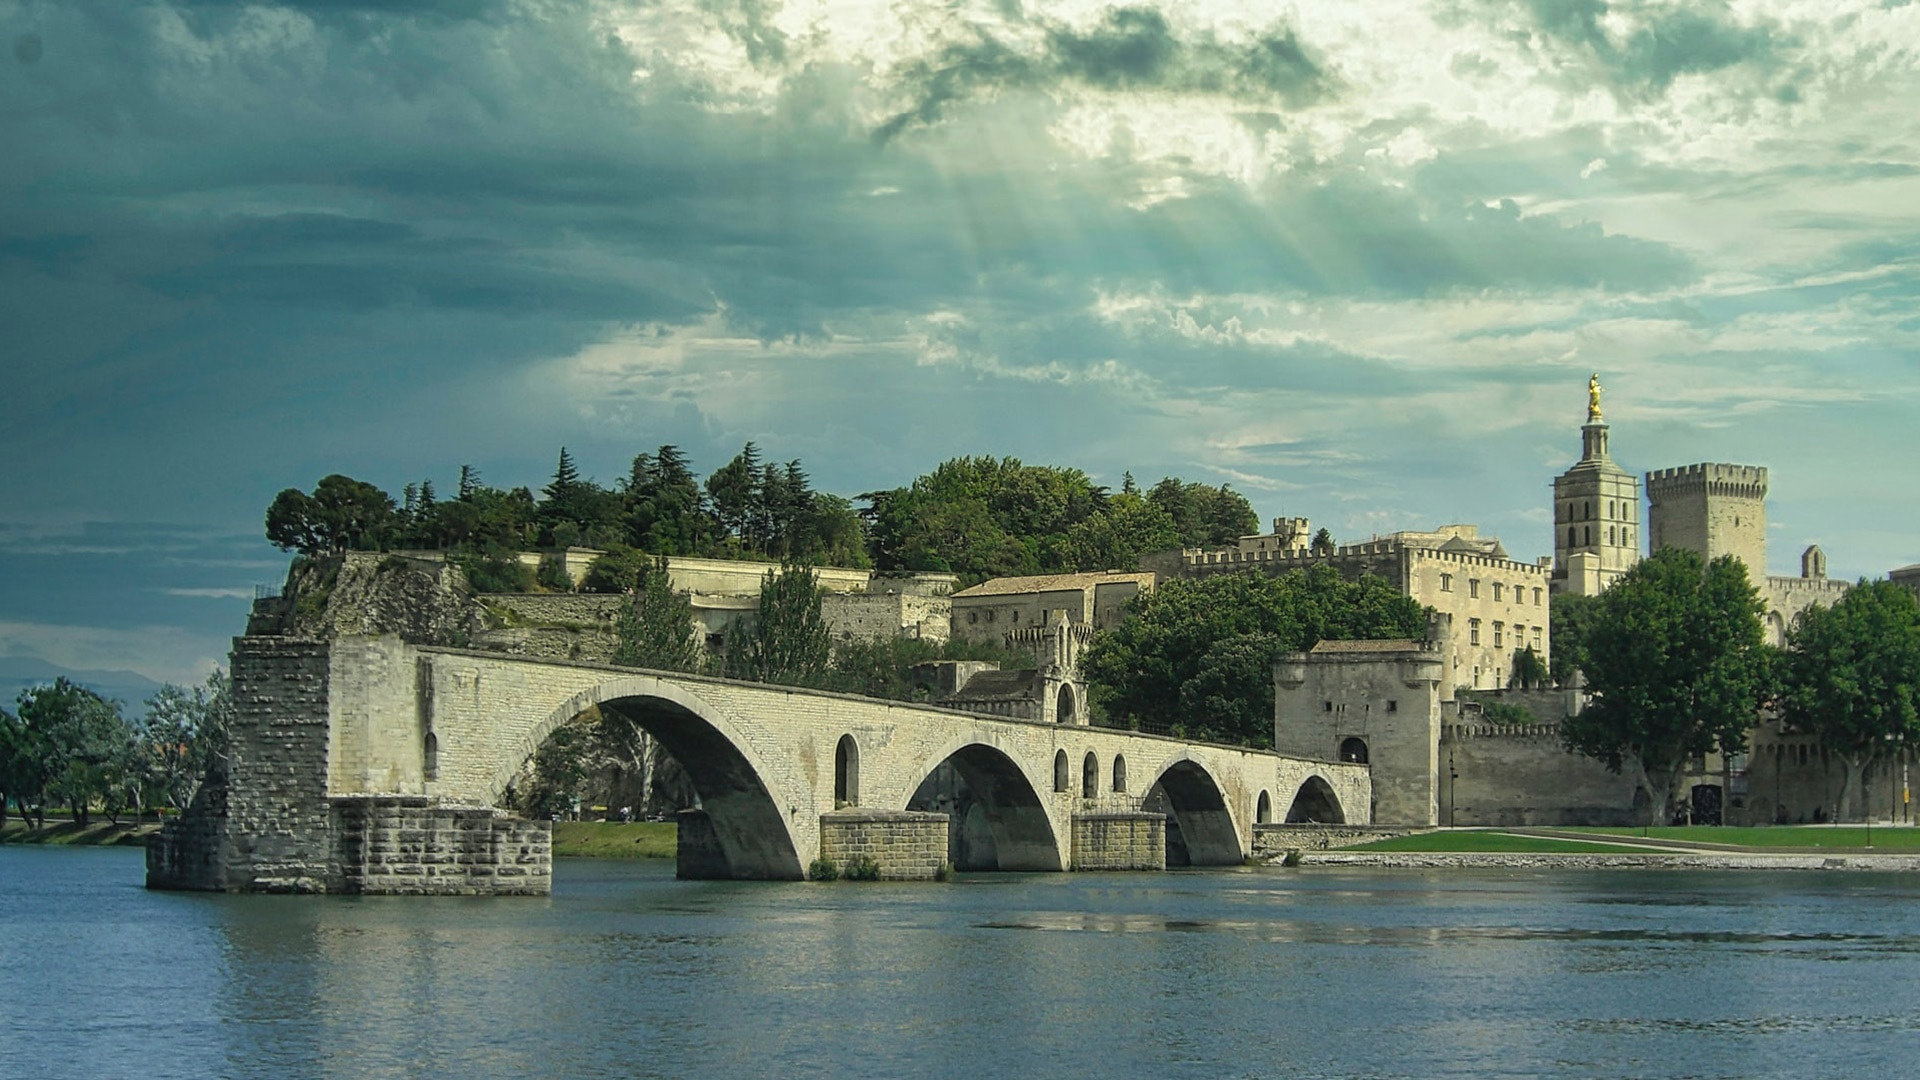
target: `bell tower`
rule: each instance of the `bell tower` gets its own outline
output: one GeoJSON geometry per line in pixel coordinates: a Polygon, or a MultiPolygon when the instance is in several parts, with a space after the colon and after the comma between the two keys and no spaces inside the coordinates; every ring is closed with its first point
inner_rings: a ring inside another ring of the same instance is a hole
{"type": "Polygon", "coordinates": [[[1640,559],[1641,523],[1639,478],[1617,465],[1609,455],[1609,427],[1603,418],[1600,377],[1596,372],[1589,380],[1587,420],[1582,429],[1582,459],[1554,480],[1554,567],[1550,586],[1555,593],[1597,595],[1640,559]]]}

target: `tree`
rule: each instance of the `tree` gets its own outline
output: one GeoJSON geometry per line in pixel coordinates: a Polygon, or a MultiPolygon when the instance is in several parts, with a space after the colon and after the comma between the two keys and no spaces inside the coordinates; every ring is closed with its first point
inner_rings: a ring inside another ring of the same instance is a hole
{"type": "Polygon", "coordinates": [[[820,591],[813,570],[789,563],[776,572],[770,571],[763,581],[755,616],[749,625],[729,632],[723,666],[728,677],[791,685],[817,685],[827,670],[831,653],[830,638],[820,611],[820,591]]]}
{"type": "Polygon", "coordinates": [[[1424,638],[1427,613],[1377,576],[1349,582],[1325,565],[1276,576],[1246,573],[1167,582],[1128,601],[1129,620],[1095,637],[1081,660],[1096,703],[1115,725],[1169,727],[1189,735],[1270,747],[1273,709],[1272,664],[1283,653],[1308,649],[1322,639],[1424,638]]]}
{"type": "Polygon", "coordinates": [[[126,752],[132,733],[120,713],[119,704],[61,677],[53,685],[27,689],[18,698],[18,720],[26,728],[33,755],[28,762],[28,785],[43,793],[43,798],[66,802],[78,824],[86,825],[93,800],[106,794],[114,766],[126,752]]]}
{"type": "Polygon", "coordinates": [[[357,549],[377,549],[394,518],[395,506],[391,497],[373,485],[336,473],[321,479],[310,496],[290,487],[280,492],[268,509],[265,522],[267,539],[282,549],[308,555],[357,549]]]}
{"type": "Polygon", "coordinates": [[[1247,499],[1224,484],[1218,487],[1172,478],[1163,478],[1148,493],[1147,500],[1171,518],[1179,535],[1179,543],[1170,546],[1215,548],[1231,545],[1240,537],[1258,532],[1258,518],[1247,499]]]}
{"type": "Polygon", "coordinates": [[[673,591],[665,561],[642,556],[634,570],[630,598],[615,617],[615,664],[662,670],[692,672],[699,668],[701,646],[696,634],[689,594],[673,591]]]}
{"type": "Polygon", "coordinates": [[[34,762],[37,756],[30,733],[18,718],[4,709],[0,709],[0,828],[6,824],[9,801],[17,802],[24,817],[30,804],[36,801],[39,791],[34,778],[34,762]]]}
{"type": "Polygon", "coordinates": [[[709,543],[715,531],[699,482],[695,479],[685,455],[674,445],[663,445],[653,454],[641,454],[635,457],[623,494],[625,505],[623,520],[631,543],[639,549],[665,555],[694,555],[709,543]]]}
{"type": "Polygon", "coordinates": [[[208,773],[224,763],[233,712],[231,678],[217,669],[202,684],[189,688],[168,684],[146,702],[146,712],[139,725],[140,742],[148,761],[147,770],[159,796],[175,809],[183,811],[189,806],[208,773]]]}
{"type": "Polygon", "coordinates": [[[1337,546],[1328,528],[1323,527],[1317,531],[1310,544],[1310,553],[1317,557],[1329,557],[1337,554],[1337,546]]]}
{"type": "Polygon", "coordinates": [[[1512,671],[1509,686],[1520,689],[1533,689],[1545,686],[1549,677],[1548,666],[1531,646],[1515,651],[1512,671]]]}
{"type": "Polygon", "coordinates": [[[1809,607],[1796,618],[1780,667],[1780,703],[1783,719],[1795,729],[1814,735],[1847,765],[1837,820],[1852,820],[1859,809],[1866,774],[1879,760],[1920,743],[1920,606],[1912,592],[1889,581],[1860,581],[1830,608],[1809,607]]]}
{"type": "Polygon", "coordinates": [[[1160,507],[1136,494],[1124,492],[1111,499],[1105,512],[1081,521],[1069,531],[1067,539],[1072,565],[1081,570],[1131,570],[1137,567],[1141,556],[1182,546],[1182,537],[1172,517],[1160,507]]]}
{"type": "Polygon", "coordinates": [[[1595,601],[1583,662],[1591,701],[1580,714],[1562,723],[1566,748],[1599,760],[1617,774],[1630,767],[1650,796],[1650,822],[1663,825],[1671,819],[1671,798],[1689,759],[1714,751],[1739,753],[1763,699],[1768,667],[1761,626],[1762,605],[1741,561],[1726,555],[1704,566],[1696,553],[1676,548],[1663,548],[1625,573],[1595,601]]]}
{"type": "Polygon", "coordinates": [[[762,506],[762,472],[757,445],[749,441],[734,459],[706,479],[706,490],[723,535],[750,542],[750,532],[759,519],[762,506]]]}
{"type": "Polygon", "coordinates": [[[1587,638],[1593,621],[1597,597],[1572,594],[1555,594],[1550,597],[1549,633],[1553,648],[1551,675],[1556,684],[1569,687],[1585,664],[1587,638]]]}

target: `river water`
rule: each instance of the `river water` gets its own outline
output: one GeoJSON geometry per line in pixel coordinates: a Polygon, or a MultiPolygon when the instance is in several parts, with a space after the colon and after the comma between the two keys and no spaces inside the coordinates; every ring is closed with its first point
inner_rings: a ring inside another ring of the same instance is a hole
{"type": "Polygon", "coordinates": [[[1891,1077],[1920,1071],[1920,880],[1885,874],[1666,871],[1544,872],[1276,869],[1117,875],[975,875],[942,885],[676,882],[669,862],[560,861],[552,899],[321,898],[147,893],[139,851],[0,848],[0,1078],[200,1077],[966,1077],[1891,1077]]]}

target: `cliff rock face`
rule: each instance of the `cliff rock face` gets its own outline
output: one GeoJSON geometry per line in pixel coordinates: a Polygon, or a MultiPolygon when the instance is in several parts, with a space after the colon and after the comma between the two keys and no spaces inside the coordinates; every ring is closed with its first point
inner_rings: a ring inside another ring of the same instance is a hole
{"type": "Polygon", "coordinates": [[[348,635],[396,634],[409,643],[467,648],[490,627],[485,608],[467,594],[463,572],[444,561],[387,554],[355,553],[297,562],[289,574],[279,632],[288,636],[325,640],[348,635]]]}

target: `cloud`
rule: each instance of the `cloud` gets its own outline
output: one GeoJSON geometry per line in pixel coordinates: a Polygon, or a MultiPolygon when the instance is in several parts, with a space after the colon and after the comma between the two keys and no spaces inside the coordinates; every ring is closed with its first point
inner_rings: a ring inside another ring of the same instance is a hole
{"type": "Polygon", "coordinates": [[[1247,103],[1297,108],[1332,96],[1339,80],[1286,23],[1275,23],[1241,40],[1227,41],[1208,28],[1181,33],[1157,7],[1109,7],[1095,24],[1084,27],[1036,16],[1000,35],[981,23],[967,26],[964,39],[948,42],[930,56],[917,58],[894,73],[894,92],[910,101],[877,128],[874,137],[883,143],[912,128],[932,125],[943,118],[951,105],[1000,92],[1081,88],[1101,91],[1217,97],[1247,103]]]}

